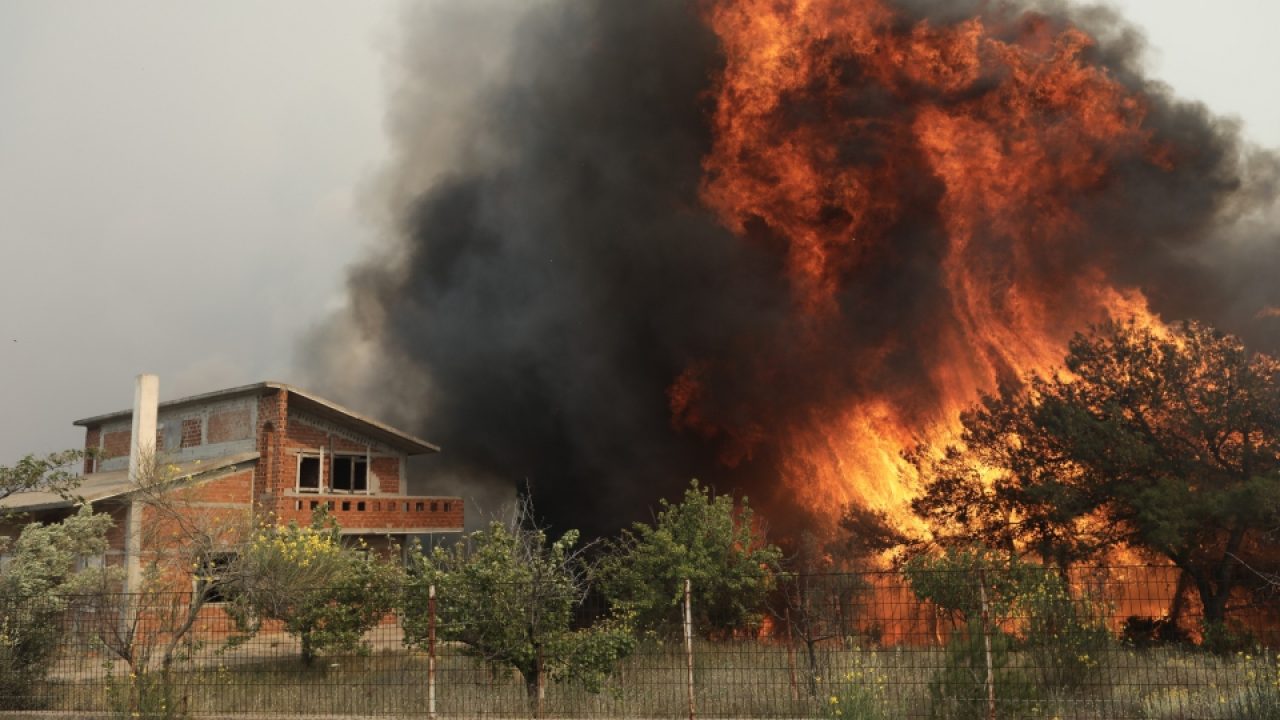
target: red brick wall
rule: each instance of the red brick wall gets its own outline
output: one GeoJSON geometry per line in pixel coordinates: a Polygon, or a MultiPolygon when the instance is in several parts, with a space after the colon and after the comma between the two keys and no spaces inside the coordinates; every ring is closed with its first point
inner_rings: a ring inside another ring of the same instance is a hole
{"type": "Polygon", "coordinates": [[[255,470],[253,489],[256,508],[270,507],[270,495],[277,491],[282,470],[283,446],[287,416],[287,394],[281,391],[273,391],[259,399],[257,417],[257,444],[260,457],[255,470]]]}
{"type": "Polygon", "coordinates": [[[110,515],[113,521],[113,525],[108,531],[107,535],[108,549],[114,551],[122,553],[125,549],[125,540],[128,512],[128,501],[121,503],[114,503],[104,508],[98,508],[99,512],[105,511],[110,515]]]}
{"type": "Polygon", "coordinates": [[[345,529],[388,529],[463,528],[464,502],[459,498],[399,497],[392,499],[375,495],[324,494],[318,495],[303,494],[298,496],[282,498],[275,511],[280,523],[295,521],[302,525],[310,521],[313,507],[319,504],[327,505],[331,516],[345,529]]]}
{"type": "MultiPolygon", "coordinates": [[[[101,440],[101,430],[98,426],[86,429],[85,450],[90,453],[97,451],[99,449],[101,440]]],[[[95,468],[95,458],[91,456],[85,456],[83,474],[88,474],[94,472],[95,468]]]]}
{"type": "Polygon", "coordinates": [[[401,463],[399,458],[374,457],[372,461],[372,471],[378,478],[378,490],[383,493],[395,494],[400,492],[401,484],[400,471],[401,463]]]}
{"type": "MultiPolygon", "coordinates": [[[[288,424],[273,485],[275,492],[292,491],[296,486],[298,452],[314,452],[323,447],[326,456],[321,468],[322,487],[331,487],[330,455],[335,452],[364,455],[369,448],[365,445],[302,422],[295,421],[288,424]]],[[[400,470],[401,462],[399,457],[375,457],[369,470],[378,478],[371,489],[383,493],[399,493],[401,485],[400,470]]]]}
{"type": "MultiPolygon", "coordinates": [[[[103,457],[108,459],[128,456],[132,447],[131,438],[131,430],[119,430],[105,433],[102,445],[103,457]]],[[[157,452],[165,451],[163,430],[157,428],[154,447],[157,452]]]]}
{"type": "Polygon", "coordinates": [[[131,443],[130,441],[131,431],[127,430],[106,432],[103,438],[103,456],[106,458],[114,458],[128,456],[130,452],[131,443]]]}
{"type": "Polygon", "coordinates": [[[214,413],[209,417],[206,437],[209,444],[249,439],[253,432],[250,409],[246,407],[214,413]]]}
{"type": "Polygon", "coordinates": [[[202,418],[190,418],[182,420],[181,427],[181,435],[180,448],[196,447],[202,444],[202,418]]]}
{"type": "Polygon", "coordinates": [[[252,468],[248,468],[229,475],[194,485],[186,494],[188,499],[193,502],[218,503],[231,503],[249,505],[251,498],[251,492],[254,472],[252,468]]]}

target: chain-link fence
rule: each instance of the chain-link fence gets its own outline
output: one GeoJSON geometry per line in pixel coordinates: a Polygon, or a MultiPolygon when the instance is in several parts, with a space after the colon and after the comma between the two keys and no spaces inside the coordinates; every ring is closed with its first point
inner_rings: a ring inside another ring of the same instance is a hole
{"type": "Polygon", "coordinates": [[[1172,568],[1124,567],[1072,571],[1067,579],[1049,570],[1012,579],[997,572],[779,575],[753,626],[709,631],[690,621],[698,615],[690,596],[677,589],[670,608],[674,622],[657,632],[628,627],[626,613],[593,596],[565,598],[548,606],[537,588],[493,587],[483,607],[441,595],[405,599],[406,612],[388,614],[353,647],[334,642],[320,628],[264,620],[252,635],[218,602],[192,611],[183,595],[0,599],[0,707],[15,715],[58,714],[68,717],[300,717],[715,717],[988,719],[992,718],[1187,719],[1280,718],[1280,614],[1263,579],[1234,595],[1222,622],[1206,620],[1194,585],[1172,568]],[[300,633],[310,632],[315,657],[304,663],[300,633]]]}

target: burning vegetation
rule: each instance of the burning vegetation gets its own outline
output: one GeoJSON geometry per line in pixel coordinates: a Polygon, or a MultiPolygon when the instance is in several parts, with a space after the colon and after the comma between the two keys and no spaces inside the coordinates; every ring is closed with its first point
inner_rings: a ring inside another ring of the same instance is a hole
{"type": "Polygon", "coordinates": [[[1140,35],[1111,12],[1057,3],[896,0],[659,0],[631,3],[550,0],[529,6],[493,46],[459,31],[499,12],[477,3],[468,23],[451,16],[447,39],[428,16],[407,33],[406,75],[392,112],[402,159],[389,176],[393,254],[366,262],[352,274],[350,310],[319,341],[326,384],[362,393],[361,375],[401,378],[399,396],[383,399],[383,414],[442,442],[457,477],[531,482],[540,509],[553,524],[603,535],[639,517],[694,476],[747,493],[781,536],[835,529],[845,508],[879,511],[899,530],[918,528],[910,503],[925,490],[911,451],[922,443],[939,449],[961,438],[961,412],[987,393],[1053,373],[1075,332],[1113,320],[1156,333],[1173,319],[1196,318],[1237,334],[1257,350],[1280,349],[1276,183],[1277,158],[1243,143],[1235,127],[1142,76],[1140,35]],[[491,70],[454,103],[439,90],[441,49],[491,70]],[[509,55],[496,65],[484,54],[509,42],[509,55]]]}

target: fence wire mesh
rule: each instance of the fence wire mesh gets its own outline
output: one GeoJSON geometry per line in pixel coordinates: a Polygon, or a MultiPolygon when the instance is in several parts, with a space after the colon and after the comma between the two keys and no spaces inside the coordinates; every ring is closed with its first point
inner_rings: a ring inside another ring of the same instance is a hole
{"type": "MultiPolygon", "coordinates": [[[[1142,720],[1280,718],[1280,609],[1267,592],[1243,593],[1228,609],[1225,625],[1206,620],[1193,588],[1169,567],[1113,567],[1074,571],[1067,583],[1050,573],[1018,583],[985,573],[907,577],[898,572],[779,576],[753,627],[714,631],[694,625],[686,644],[680,599],[672,602],[672,630],[636,633],[619,658],[595,677],[578,671],[598,662],[565,638],[611,616],[606,602],[594,596],[565,598],[574,610],[565,634],[540,634],[534,612],[509,613],[507,641],[534,638],[524,653],[495,650],[442,594],[434,604],[406,602],[419,615],[389,614],[354,647],[322,649],[310,663],[303,661],[300,639],[275,620],[247,636],[218,602],[189,613],[188,595],[85,596],[0,599],[0,710],[17,716],[39,713],[78,717],[481,717],[662,717],[955,719],[1030,718],[1142,720]],[[47,662],[31,662],[33,647],[42,642],[55,647],[47,662]]],[[[494,588],[493,599],[521,594],[525,589],[494,588]]]]}

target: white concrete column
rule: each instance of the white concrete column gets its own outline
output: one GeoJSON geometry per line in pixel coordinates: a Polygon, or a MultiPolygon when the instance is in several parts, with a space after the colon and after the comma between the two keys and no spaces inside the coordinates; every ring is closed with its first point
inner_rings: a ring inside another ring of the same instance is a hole
{"type": "MultiPolygon", "coordinates": [[[[159,378],[152,374],[137,375],[132,415],[131,444],[128,471],[130,480],[137,484],[149,470],[147,464],[154,465],[157,451],[156,443],[159,378]]],[[[126,540],[126,592],[137,592],[141,587],[141,561],[142,505],[135,500],[129,505],[126,540]]]]}
{"type": "Polygon", "coordinates": [[[159,380],[158,376],[150,374],[137,375],[132,416],[131,445],[129,464],[130,479],[136,481],[139,476],[141,462],[154,460],[156,448],[155,441],[157,429],[158,399],[159,380]]]}

